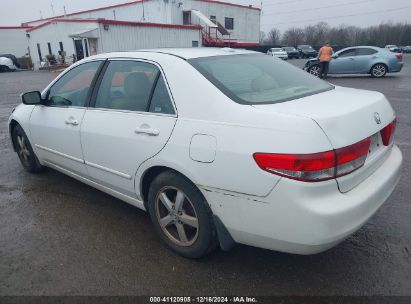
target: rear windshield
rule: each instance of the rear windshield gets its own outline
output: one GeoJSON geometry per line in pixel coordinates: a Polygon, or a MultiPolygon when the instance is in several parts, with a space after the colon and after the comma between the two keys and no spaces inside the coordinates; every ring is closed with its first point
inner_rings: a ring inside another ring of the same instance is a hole
{"type": "Polygon", "coordinates": [[[313,76],[290,64],[263,54],[248,54],[244,55],[237,55],[221,56],[197,58],[188,60],[191,64],[213,84],[231,99],[242,104],[273,104],[287,101],[319,93],[333,89],[334,87],[328,83],[313,76]]]}

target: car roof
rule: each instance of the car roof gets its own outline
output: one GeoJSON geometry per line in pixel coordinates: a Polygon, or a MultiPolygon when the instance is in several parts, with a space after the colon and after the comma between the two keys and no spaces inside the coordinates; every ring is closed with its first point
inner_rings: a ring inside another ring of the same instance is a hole
{"type": "Polygon", "coordinates": [[[140,58],[145,56],[143,55],[149,53],[156,54],[166,54],[186,59],[217,56],[231,55],[246,54],[257,54],[258,52],[251,51],[243,49],[222,48],[200,47],[195,47],[191,48],[167,48],[147,49],[137,50],[135,51],[117,52],[101,54],[92,57],[96,58],[101,57],[107,58],[120,57],[133,57],[140,58]]]}

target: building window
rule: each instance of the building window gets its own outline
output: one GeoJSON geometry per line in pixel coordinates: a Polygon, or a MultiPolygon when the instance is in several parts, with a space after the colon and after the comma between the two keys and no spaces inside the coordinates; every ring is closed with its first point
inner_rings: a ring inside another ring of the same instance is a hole
{"type": "Polygon", "coordinates": [[[234,28],[234,18],[225,17],[225,28],[229,30],[233,30],[234,28]]]}
{"type": "Polygon", "coordinates": [[[63,43],[61,42],[59,42],[60,51],[64,51],[63,43]]]}
{"type": "Polygon", "coordinates": [[[198,47],[199,46],[199,42],[197,41],[192,41],[192,47],[198,47]]]}
{"type": "Polygon", "coordinates": [[[210,17],[210,21],[211,21],[216,24],[217,24],[216,21],[216,16],[212,15],[210,17]]]}
{"type": "Polygon", "coordinates": [[[42,60],[42,55],[40,45],[41,44],[37,43],[37,49],[40,63],[42,60]]]}
{"type": "Polygon", "coordinates": [[[48,47],[48,49],[50,56],[52,53],[52,51],[50,42],[47,43],[48,47]]]}
{"type": "Polygon", "coordinates": [[[191,12],[189,11],[184,11],[183,14],[183,24],[186,25],[190,25],[191,23],[191,12]]]}

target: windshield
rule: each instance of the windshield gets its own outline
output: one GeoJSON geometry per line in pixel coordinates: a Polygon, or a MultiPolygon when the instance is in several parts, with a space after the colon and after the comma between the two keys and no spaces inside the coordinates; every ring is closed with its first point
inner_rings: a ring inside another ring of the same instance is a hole
{"type": "Polygon", "coordinates": [[[271,51],[274,52],[278,52],[283,50],[280,48],[272,48],[271,51]]]}
{"type": "Polygon", "coordinates": [[[213,84],[231,99],[242,104],[274,104],[315,94],[333,89],[332,85],[313,76],[288,63],[278,60],[273,60],[272,56],[268,56],[261,54],[248,54],[244,55],[239,55],[219,56],[198,58],[187,60],[213,84]]]}
{"type": "Polygon", "coordinates": [[[312,49],[312,47],[308,45],[302,45],[298,47],[301,49],[312,49]]]}
{"type": "Polygon", "coordinates": [[[289,51],[295,51],[295,48],[293,47],[283,47],[284,50],[289,51]]]}

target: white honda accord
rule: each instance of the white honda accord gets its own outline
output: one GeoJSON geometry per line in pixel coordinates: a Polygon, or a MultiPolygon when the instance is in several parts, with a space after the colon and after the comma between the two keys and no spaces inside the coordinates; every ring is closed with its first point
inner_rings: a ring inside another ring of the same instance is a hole
{"type": "Polygon", "coordinates": [[[45,167],[53,168],[148,212],[159,236],[174,251],[186,257],[195,258],[202,257],[219,245],[224,251],[239,243],[296,254],[309,254],[321,252],[335,245],[357,230],[369,219],[391,194],[399,179],[403,155],[393,141],[396,120],[394,111],[385,97],[380,93],[334,86],[282,61],[254,52],[242,50],[203,48],[163,49],[105,54],[89,57],[76,63],[60,75],[41,92],[29,92],[22,95],[23,104],[15,108],[9,120],[9,128],[13,146],[24,168],[30,172],[39,172],[45,167]]]}

